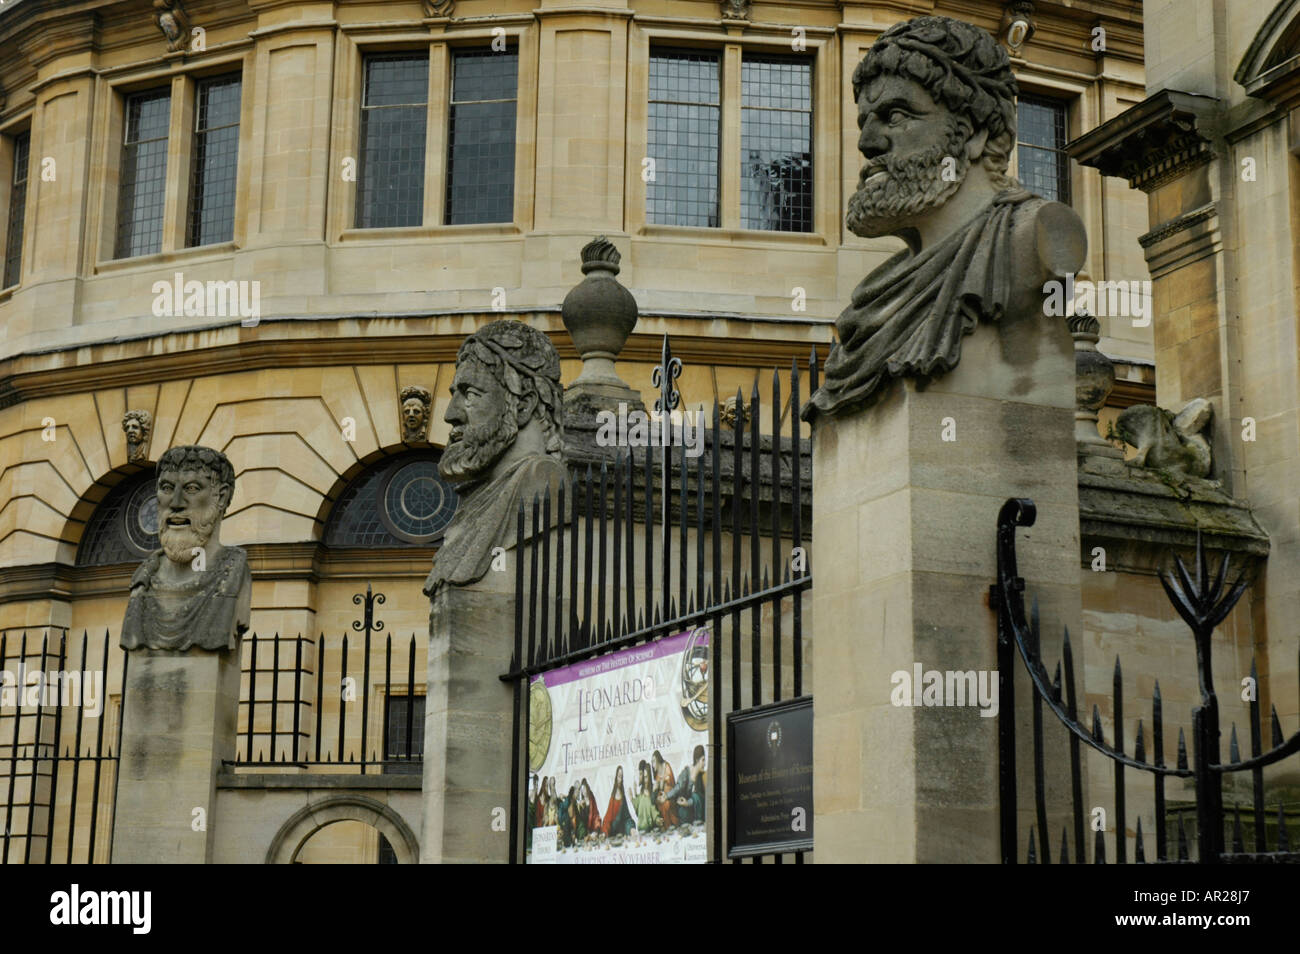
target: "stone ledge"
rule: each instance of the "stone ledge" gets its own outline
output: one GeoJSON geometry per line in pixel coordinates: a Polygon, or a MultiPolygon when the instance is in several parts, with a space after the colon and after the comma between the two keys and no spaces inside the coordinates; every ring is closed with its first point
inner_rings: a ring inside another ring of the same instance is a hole
{"type": "Polygon", "coordinates": [[[217,776],[217,789],[363,789],[418,790],[422,787],[422,774],[409,775],[309,774],[265,773],[247,774],[223,772],[217,776]]]}

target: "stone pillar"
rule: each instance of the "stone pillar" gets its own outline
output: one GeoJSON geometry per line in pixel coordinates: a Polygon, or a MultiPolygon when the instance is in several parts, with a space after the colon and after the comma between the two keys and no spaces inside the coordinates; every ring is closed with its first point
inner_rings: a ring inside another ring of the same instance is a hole
{"type": "Polygon", "coordinates": [[[464,586],[444,585],[435,593],[431,605],[426,697],[424,767],[424,809],[420,861],[425,864],[507,862],[510,850],[508,828],[494,823],[494,811],[501,808],[507,821],[510,804],[510,764],[513,688],[498,677],[509,670],[514,628],[513,573],[490,572],[477,583],[464,586]]]}
{"type": "Polygon", "coordinates": [[[215,829],[212,823],[217,779],[224,759],[234,759],[240,683],[240,652],[191,649],[183,654],[165,650],[137,649],[130,652],[126,679],[112,863],[211,863],[215,829]]]}
{"type": "MultiPolygon", "coordinates": [[[[1045,646],[1059,647],[1061,623],[1079,633],[1079,553],[1073,348],[1063,322],[1031,314],[1016,323],[982,324],[963,341],[960,363],[952,372],[922,387],[913,379],[894,380],[875,403],[857,412],[817,418],[814,429],[814,617],[818,622],[814,643],[816,861],[821,862],[996,862],[999,857],[997,718],[982,717],[980,707],[904,707],[891,704],[892,673],[922,670],[993,671],[996,667],[996,619],[987,594],[996,577],[995,526],[999,509],[1008,496],[1030,497],[1038,506],[1038,522],[1018,535],[1020,572],[1042,605],[1045,646]]],[[[1017,664],[1018,776],[1025,781],[1031,774],[1028,682],[1017,664]]],[[[1022,831],[1027,830],[1032,803],[1022,782],[1019,805],[1022,831]]]]}

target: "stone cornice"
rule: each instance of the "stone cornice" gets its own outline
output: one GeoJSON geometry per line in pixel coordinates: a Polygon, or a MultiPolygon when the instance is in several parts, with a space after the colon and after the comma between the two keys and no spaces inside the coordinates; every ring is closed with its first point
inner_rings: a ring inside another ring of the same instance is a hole
{"type": "Polygon", "coordinates": [[[1125,178],[1131,186],[1147,192],[1213,159],[1212,143],[1216,136],[1219,101],[1214,98],[1173,90],[1162,90],[1067,145],[1066,152],[1081,164],[1097,169],[1104,175],[1125,178]]]}

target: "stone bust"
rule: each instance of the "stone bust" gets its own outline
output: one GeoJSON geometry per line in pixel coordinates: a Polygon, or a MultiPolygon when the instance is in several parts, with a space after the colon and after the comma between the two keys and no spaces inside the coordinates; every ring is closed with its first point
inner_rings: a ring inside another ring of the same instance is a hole
{"type": "Polygon", "coordinates": [[[203,446],[185,445],[170,448],[161,456],[156,471],[160,548],[148,557],[135,572],[122,632],[121,648],[182,652],[194,648],[216,651],[236,649],[238,638],[248,629],[251,577],[244,550],[220,544],[220,523],[233,495],[235,480],[234,469],[223,453],[203,446]]]}
{"type": "Polygon", "coordinates": [[[426,443],[431,414],[432,396],[428,389],[420,386],[412,385],[401,388],[399,395],[404,443],[426,443]]]}
{"type": "Polygon", "coordinates": [[[517,320],[492,321],[467,339],[459,350],[449,404],[443,418],[453,429],[439,464],[439,474],[455,486],[461,502],[446,531],[423,591],[431,597],[442,582],[463,585],[479,581],[491,567],[493,547],[509,547],[516,541],[518,504],[530,505],[534,495],[555,491],[565,479],[566,470],[560,458],[563,444],[562,397],[559,357],[546,335],[517,320]]]}
{"type": "Polygon", "coordinates": [[[1006,52],[982,29],[952,18],[925,16],[898,24],[884,31],[855,70],[853,80],[864,165],[845,220],[850,230],[864,237],[897,236],[908,246],[862,279],[836,323],[838,342],[827,359],[823,385],[813,396],[803,417],[840,413],[871,402],[892,378],[936,378],[958,365],[963,337],[984,320],[1011,326],[1032,316],[1043,321],[1043,283],[1080,268],[1087,247],[1082,223],[1069,207],[1034,196],[1005,174],[1016,137],[1016,84],[1006,52]]]}
{"type": "Polygon", "coordinates": [[[123,416],[122,425],[126,437],[128,461],[132,463],[139,463],[147,460],[148,445],[152,429],[152,416],[147,410],[127,410],[123,416]]]}

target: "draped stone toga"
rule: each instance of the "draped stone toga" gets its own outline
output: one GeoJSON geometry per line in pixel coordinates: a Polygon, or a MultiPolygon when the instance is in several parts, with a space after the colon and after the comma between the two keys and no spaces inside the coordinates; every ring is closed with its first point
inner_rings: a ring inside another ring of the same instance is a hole
{"type": "Polygon", "coordinates": [[[835,321],[838,341],[827,359],[822,387],[813,395],[802,417],[810,421],[819,413],[834,414],[870,401],[890,380],[901,376],[934,377],[950,371],[959,362],[962,336],[973,332],[979,320],[999,321],[1013,289],[1012,235],[1014,218],[1033,213],[1045,200],[1017,187],[998,193],[984,210],[940,242],[914,255],[910,248],[899,252],[864,278],[854,290],[850,304],[835,321]]]}
{"type": "Polygon", "coordinates": [[[238,619],[241,591],[252,582],[245,552],[239,547],[224,547],[215,565],[201,572],[189,572],[185,582],[175,585],[161,582],[157,576],[161,561],[167,558],[161,549],[154,552],[136,569],[131,582],[131,591],[122,630],[121,647],[128,650],[144,648],[184,651],[193,647],[214,651],[235,649],[237,637],[247,629],[247,620],[238,619]],[[166,602],[160,601],[157,594],[164,588],[170,598],[166,602]]]}

